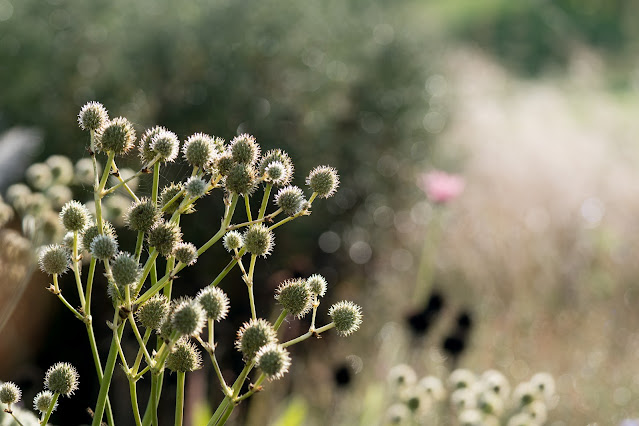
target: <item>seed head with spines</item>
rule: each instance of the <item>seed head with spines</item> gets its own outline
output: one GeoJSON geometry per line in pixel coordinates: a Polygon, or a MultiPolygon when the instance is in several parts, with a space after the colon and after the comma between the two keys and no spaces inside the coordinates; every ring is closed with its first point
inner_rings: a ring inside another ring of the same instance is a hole
{"type": "Polygon", "coordinates": [[[118,251],[118,242],[114,235],[106,234],[99,234],[92,239],[90,246],[90,252],[94,258],[105,261],[110,259],[116,255],[118,251]]]}
{"type": "MultiPolygon", "coordinates": [[[[91,243],[96,236],[99,235],[99,232],[97,224],[93,224],[85,229],[84,230],[81,235],[81,239],[80,240],[82,248],[91,254],[91,243]]],[[[111,223],[107,221],[102,221],[103,226],[104,234],[109,235],[115,237],[115,229],[111,223]]]]}
{"type": "Polygon", "coordinates": [[[249,253],[259,256],[265,257],[271,253],[274,245],[274,237],[272,231],[267,227],[260,223],[249,226],[243,237],[244,242],[244,246],[249,253]]]}
{"type": "Polygon", "coordinates": [[[286,186],[288,187],[281,188],[276,195],[274,200],[277,206],[288,216],[294,216],[302,210],[306,201],[302,190],[296,186],[286,186]]]}
{"type": "Polygon", "coordinates": [[[209,286],[200,290],[196,297],[196,299],[205,311],[209,319],[219,322],[226,317],[229,310],[229,297],[218,287],[213,287],[209,286]]]}
{"type": "Polygon", "coordinates": [[[182,149],[185,160],[193,167],[202,168],[212,162],[217,152],[217,150],[214,145],[211,136],[201,133],[197,133],[192,135],[185,141],[182,149]]]}
{"type": "Polygon", "coordinates": [[[223,245],[226,250],[230,252],[237,249],[240,249],[244,244],[243,236],[238,231],[234,230],[227,232],[224,236],[223,241],[223,245]]]}
{"type": "Polygon", "coordinates": [[[144,198],[139,199],[141,200],[132,203],[125,215],[125,222],[128,228],[134,231],[143,232],[148,232],[157,222],[160,219],[161,215],[160,211],[150,198],[144,198]]]}
{"type": "Polygon", "coordinates": [[[139,154],[143,164],[147,164],[151,162],[155,159],[157,154],[154,152],[151,146],[154,137],[159,134],[163,132],[168,132],[168,130],[161,126],[156,126],[152,128],[145,131],[141,138],[139,148],[139,154]]]}
{"type": "Polygon", "coordinates": [[[254,165],[258,160],[260,152],[260,147],[256,142],[254,137],[248,134],[242,134],[237,136],[230,142],[229,149],[233,159],[237,163],[249,165],[254,165]]]}
{"type": "Polygon", "coordinates": [[[139,278],[141,271],[140,266],[136,258],[131,254],[124,252],[120,252],[113,260],[111,264],[112,278],[117,285],[121,287],[135,283],[139,278]]]}
{"type": "Polygon", "coordinates": [[[339,334],[345,336],[349,335],[358,330],[362,322],[361,307],[350,301],[341,301],[331,306],[329,310],[329,315],[335,325],[335,327],[339,334]]]}
{"type": "Polygon", "coordinates": [[[175,248],[182,239],[182,235],[180,227],[176,224],[172,222],[159,221],[148,233],[148,242],[150,247],[155,247],[160,254],[165,257],[168,257],[172,255],[175,248]]]}
{"type": "Polygon", "coordinates": [[[278,170],[281,163],[282,168],[277,178],[274,177],[270,179],[275,186],[285,186],[291,183],[294,172],[294,167],[292,161],[286,152],[279,149],[267,151],[260,161],[259,172],[260,176],[268,175],[269,166],[278,164],[278,170]]]}
{"type": "Polygon", "coordinates": [[[176,245],[174,250],[173,255],[177,261],[190,266],[196,263],[198,257],[197,248],[191,243],[181,242],[176,245]]]}
{"type": "Polygon", "coordinates": [[[277,339],[275,330],[269,322],[261,318],[256,320],[252,319],[247,322],[245,322],[238,332],[235,344],[238,350],[243,353],[244,357],[248,360],[253,359],[261,347],[270,343],[275,343],[277,339]]]}
{"type": "Polygon", "coordinates": [[[171,326],[173,330],[178,332],[180,336],[194,336],[200,334],[205,324],[206,318],[205,312],[198,302],[189,298],[185,298],[180,300],[176,301],[175,307],[171,315],[171,326]]]}
{"type": "Polygon", "coordinates": [[[225,184],[226,188],[229,192],[241,195],[250,195],[255,190],[256,182],[255,170],[250,164],[236,163],[230,169],[225,179],[225,184]]]}
{"type": "MultiPolygon", "coordinates": [[[[160,208],[163,209],[168,205],[171,200],[177,196],[182,191],[183,187],[182,183],[177,183],[177,184],[173,182],[163,188],[160,195],[160,208]]],[[[180,204],[184,198],[184,193],[174,201],[164,211],[169,214],[173,214],[179,208],[180,204]]]]}
{"type": "Polygon", "coordinates": [[[305,280],[300,278],[292,279],[282,282],[276,291],[275,299],[291,314],[297,318],[301,318],[307,314],[312,308],[312,295],[308,286],[305,280]]]}
{"type": "Polygon", "coordinates": [[[184,186],[185,192],[188,198],[191,199],[199,198],[205,195],[207,192],[208,183],[204,180],[196,176],[192,176],[185,182],[184,186]]]}
{"type": "Polygon", "coordinates": [[[151,138],[150,148],[154,154],[159,157],[159,161],[166,163],[169,162],[173,162],[177,157],[179,150],[179,140],[176,134],[167,130],[161,130],[151,138]]]}
{"type": "Polygon", "coordinates": [[[321,198],[328,198],[334,195],[339,185],[339,176],[334,168],[327,166],[318,166],[312,170],[306,180],[306,184],[321,198]]]}
{"type": "Polygon", "coordinates": [[[175,372],[191,372],[201,368],[202,361],[200,352],[194,344],[183,338],[176,342],[166,361],[166,367],[175,372]]]}
{"type": "Polygon", "coordinates": [[[112,152],[116,155],[123,155],[130,151],[134,146],[136,141],[136,133],[131,123],[125,117],[117,117],[109,122],[97,132],[97,137],[99,150],[107,153],[112,152]]]}
{"type": "Polygon", "coordinates": [[[225,151],[219,155],[215,161],[215,167],[221,175],[227,177],[234,165],[236,164],[233,159],[231,154],[225,151]]]}
{"type": "Polygon", "coordinates": [[[138,308],[136,315],[138,320],[145,328],[150,329],[159,330],[161,326],[167,318],[170,307],[168,299],[163,294],[156,294],[138,308]]]}
{"type": "Polygon", "coordinates": [[[102,128],[108,121],[108,113],[104,106],[100,103],[95,101],[92,101],[85,104],[81,109],[78,115],[78,122],[81,128],[84,130],[96,131],[102,128]]]}
{"type": "MultiPolygon", "coordinates": [[[[35,410],[41,413],[46,413],[49,409],[50,406],[54,399],[54,394],[50,391],[46,390],[40,392],[34,397],[33,404],[35,410]]],[[[56,411],[58,403],[56,401],[51,411],[56,411]]]]}
{"type": "Polygon", "coordinates": [[[90,213],[85,205],[73,199],[64,205],[60,213],[60,218],[63,225],[67,231],[77,231],[79,232],[83,230],[89,225],[90,213]]]}
{"type": "Polygon", "coordinates": [[[70,261],[68,252],[62,245],[48,245],[42,249],[39,256],[39,266],[42,271],[50,275],[62,275],[67,271],[70,261]]]}
{"type": "Polygon", "coordinates": [[[280,345],[275,343],[270,343],[261,347],[256,354],[256,364],[269,380],[278,380],[287,372],[291,364],[291,360],[288,351],[280,345]]]}
{"type": "Polygon", "coordinates": [[[322,276],[318,274],[314,274],[307,278],[306,282],[308,286],[311,293],[317,296],[322,297],[325,295],[327,287],[327,283],[326,279],[322,276]]]}
{"type": "Polygon", "coordinates": [[[6,404],[14,404],[18,402],[21,398],[22,394],[21,390],[15,383],[11,382],[4,382],[0,387],[0,402],[6,404]]]}
{"type": "Polygon", "coordinates": [[[58,362],[48,369],[45,376],[45,387],[54,393],[69,397],[78,389],[79,377],[77,370],[70,363],[58,362]]]}

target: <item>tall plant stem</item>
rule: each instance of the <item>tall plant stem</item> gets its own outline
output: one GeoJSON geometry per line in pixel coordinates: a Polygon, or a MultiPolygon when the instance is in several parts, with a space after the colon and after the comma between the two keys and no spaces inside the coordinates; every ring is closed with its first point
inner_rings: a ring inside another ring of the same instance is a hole
{"type": "MultiPolygon", "coordinates": [[[[113,373],[116,363],[118,352],[117,341],[114,336],[112,340],[111,345],[105,367],[103,377],[101,381],[98,398],[94,412],[92,426],[100,426],[104,412],[113,373]]],[[[123,322],[117,326],[117,330],[115,332],[120,340],[124,329],[125,323],[123,322]]]]}
{"type": "Polygon", "coordinates": [[[175,418],[175,426],[183,426],[184,397],[185,379],[185,372],[179,371],[177,373],[177,386],[176,395],[175,418]]]}

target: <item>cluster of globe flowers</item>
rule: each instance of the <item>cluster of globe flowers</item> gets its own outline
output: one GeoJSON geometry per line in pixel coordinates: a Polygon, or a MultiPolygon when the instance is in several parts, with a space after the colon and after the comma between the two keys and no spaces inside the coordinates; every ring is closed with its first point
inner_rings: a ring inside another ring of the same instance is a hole
{"type": "Polygon", "coordinates": [[[524,426],[539,426],[547,423],[548,411],[556,405],[555,384],[552,375],[542,372],[534,374],[529,380],[519,383],[512,389],[509,380],[499,370],[490,369],[478,375],[467,369],[456,369],[444,380],[432,375],[428,375],[419,379],[412,367],[405,364],[398,364],[389,371],[388,378],[395,400],[387,409],[385,421],[389,424],[444,424],[451,421],[462,426],[489,426],[493,425],[524,426]]]}
{"type": "MultiPolygon", "coordinates": [[[[273,295],[280,314],[274,323],[258,317],[253,293],[255,268],[258,258],[269,257],[275,246],[275,230],[290,221],[310,214],[315,199],[332,197],[339,185],[339,175],[331,166],[319,166],[310,171],[305,182],[311,192],[307,198],[303,189],[293,184],[294,166],[288,154],[278,149],[263,152],[253,136],[242,133],[227,143],[222,139],[202,133],[195,133],[182,142],[175,133],[159,125],[148,130],[138,139],[133,125],[124,117],[110,119],[105,108],[97,102],[89,102],[78,115],[79,126],[90,133],[89,157],[74,164],[64,157],[56,156],[28,168],[27,179],[32,188],[19,183],[9,188],[8,198],[14,207],[34,204],[33,198],[46,201],[47,211],[59,211],[53,221],[47,212],[51,230],[39,251],[39,266],[52,280],[49,289],[77,318],[85,323],[101,389],[94,410],[94,424],[99,424],[105,414],[108,425],[114,423],[107,392],[116,362],[120,362],[130,383],[133,417],[136,424],[155,424],[164,368],[178,373],[176,424],[181,424],[184,398],[184,374],[200,368],[202,363],[201,349],[208,354],[225,397],[209,424],[224,424],[237,404],[262,388],[262,381],[279,379],[288,371],[291,361],[287,347],[334,328],[341,335],[349,335],[358,329],[362,321],[361,307],[349,301],[336,302],[327,310],[331,323],[316,327],[316,314],[328,285],[321,275],[284,280],[273,295]],[[226,318],[232,302],[219,285],[234,267],[240,268],[252,315],[238,331],[234,345],[243,357],[245,368],[234,383],[226,382],[215,356],[214,324],[226,318]],[[203,283],[199,292],[191,297],[171,298],[172,287],[182,269],[193,266],[215,243],[221,243],[229,253],[229,264],[209,283],[203,283]],[[195,206],[218,189],[225,207],[219,230],[200,246],[183,240],[181,216],[195,213],[195,206]],[[91,306],[95,298],[94,277],[101,266],[107,279],[108,299],[115,309],[113,320],[107,324],[113,332],[113,342],[106,360],[96,349],[91,306]],[[308,332],[284,343],[279,341],[278,330],[287,316],[300,319],[311,314],[308,332]],[[160,168],[181,158],[190,166],[190,174],[182,181],[160,185],[160,168]],[[146,413],[140,413],[134,386],[147,372],[151,374],[151,396],[146,413]],[[138,354],[127,355],[120,344],[127,325],[139,344],[138,354]],[[70,186],[75,184],[93,187],[93,199],[83,203],[73,199],[70,186]],[[138,171],[117,168],[117,160],[136,151],[142,164],[138,171]],[[130,251],[119,245],[120,224],[137,234],[137,243],[130,251]],[[261,371],[248,392],[241,394],[242,386],[253,368],[261,371]],[[136,183],[142,179],[152,180],[150,194],[138,195],[136,183]],[[248,199],[263,189],[259,210],[254,212],[248,199]],[[70,270],[76,285],[62,286],[59,279],[70,270]],[[243,207],[246,219],[238,222],[233,215],[243,207]],[[157,335],[157,342],[151,350],[150,338],[157,335]],[[274,208],[268,214],[272,191],[274,208]],[[97,160],[105,156],[104,166],[97,160]]],[[[25,207],[22,212],[32,211],[33,207],[25,207]]]]}

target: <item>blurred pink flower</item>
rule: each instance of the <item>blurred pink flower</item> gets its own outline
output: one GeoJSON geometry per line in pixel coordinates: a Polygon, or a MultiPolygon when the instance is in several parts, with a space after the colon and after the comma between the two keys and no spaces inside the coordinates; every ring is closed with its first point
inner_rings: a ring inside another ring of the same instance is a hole
{"type": "Polygon", "coordinates": [[[464,179],[460,176],[446,173],[446,172],[435,170],[430,172],[419,174],[417,184],[426,194],[429,199],[435,203],[446,203],[458,197],[463,192],[465,185],[464,179]]]}

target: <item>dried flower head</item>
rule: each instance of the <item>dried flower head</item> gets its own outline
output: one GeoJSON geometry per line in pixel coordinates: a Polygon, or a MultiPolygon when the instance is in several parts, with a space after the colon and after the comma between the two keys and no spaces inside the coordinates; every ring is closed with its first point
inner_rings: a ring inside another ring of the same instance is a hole
{"type": "Polygon", "coordinates": [[[82,231],[89,223],[90,213],[85,205],[73,199],[64,205],[60,213],[60,218],[62,223],[66,230],[71,231],[82,231]]]}
{"type": "Polygon", "coordinates": [[[98,234],[92,239],[90,246],[90,252],[92,256],[100,260],[105,261],[115,256],[118,251],[118,243],[114,235],[106,234],[98,234]]]}
{"type": "Polygon", "coordinates": [[[251,166],[255,164],[260,154],[260,148],[253,136],[246,134],[242,134],[237,136],[230,142],[229,149],[233,159],[237,163],[246,164],[251,166]]]}
{"type": "Polygon", "coordinates": [[[242,163],[236,163],[229,170],[225,180],[225,187],[229,192],[244,195],[250,194],[254,191],[256,184],[256,178],[254,169],[251,165],[242,163]]]}
{"type": "Polygon", "coordinates": [[[100,102],[92,101],[85,104],[81,109],[78,115],[78,123],[83,130],[89,130],[96,131],[103,127],[108,121],[108,113],[105,107],[100,102]]]}
{"type": "Polygon", "coordinates": [[[136,314],[138,320],[145,328],[159,330],[161,326],[165,321],[168,315],[170,306],[167,297],[161,294],[156,294],[138,308],[136,314]]]}
{"type": "MultiPolygon", "coordinates": [[[[160,196],[160,206],[163,210],[169,203],[174,198],[179,195],[183,188],[182,183],[174,184],[176,183],[171,183],[162,189],[160,196]]],[[[179,208],[180,204],[184,198],[184,194],[182,194],[165,209],[166,213],[173,214],[179,208]]]]}
{"type": "Polygon", "coordinates": [[[199,350],[190,342],[183,338],[176,342],[166,361],[166,367],[175,372],[191,372],[201,368],[202,360],[199,350]]]}
{"type": "Polygon", "coordinates": [[[277,206],[288,216],[294,216],[302,210],[306,202],[303,192],[298,186],[287,186],[279,190],[274,200],[277,206]]]}
{"type": "Polygon", "coordinates": [[[176,134],[167,130],[161,130],[151,138],[150,148],[157,157],[159,157],[159,161],[165,162],[173,162],[177,156],[179,149],[179,140],[176,134]]]}
{"type": "Polygon", "coordinates": [[[54,184],[62,185],[66,185],[70,184],[73,179],[74,170],[74,166],[72,162],[68,157],[60,155],[52,155],[44,162],[50,169],[54,184]]]}
{"type": "Polygon", "coordinates": [[[46,373],[44,383],[46,388],[54,393],[57,393],[68,397],[74,393],[74,391],[78,389],[79,377],[77,370],[70,363],[60,362],[50,367],[46,373]]]}
{"type": "Polygon", "coordinates": [[[261,347],[256,354],[255,359],[256,364],[269,380],[278,380],[287,372],[291,364],[291,360],[288,351],[280,345],[275,343],[270,343],[261,347]]]}
{"type": "Polygon", "coordinates": [[[124,155],[134,147],[136,139],[136,133],[131,123],[125,117],[117,117],[109,122],[97,132],[98,149],[107,153],[112,152],[118,155],[124,155]]]}
{"type": "Polygon", "coordinates": [[[203,196],[207,193],[207,189],[208,183],[202,179],[196,176],[193,176],[188,179],[184,185],[184,187],[186,194],[189,198],[198,198],[203,196]]]}
{"type": "Polygon", "coordinates": [[[175,307],[171,315],[171,325],[173,330],[178,332],[180,336],[192,336],[200,334],[205,324],[206,318],[205,312],[198,302],[192,299],[186,298],[176,302],[175,307]]]}
{"type": "Polygon", "coordinates": [[[18,402],[21,398],[22,394],[21,390],[15,383],[11,382],[5,382],[0,385],[0,402],[6,404],[14,404],[18,402]]]}
{"type": "Polygon", "coordinates": [[[173,255],[177,261],[183,263],[187,265],[192,265],[196,263],[198,257],[197,248],[191,243],[181,242],[176,245],[174,250],[173,255]]]}
{"type": "MultiPolygon", "coordinates": [[[[50,391],[46,390],[38,393],[34,398],[33,403],[34,409],[42,413],[46,413],[49,409],[54,400],[54,394],[50,391]]],[[[58,403],[56,401],[53,406],[52,411],[56,411],[58,403]]]]}
{"type": "Polygon", "coordinates": [[[312,170],[306,180],[307,185],[320,197],[325,198],[331,197],[336,191],[340,183],[338,174],[336,170],[329,166],[319,166],[312,170]]]}
{"type": "Polygon", "coordinates": [[[312,308],[312,294],[305,280],[298,278],[284,281],[279,286],[276,291],[275,299],[291,314],[297,318],[301,318],[307,314],[312,308]]]}
{"type": "Polygon", "coordinates": [[[259,256],[263,256],[265,257],[271,253],[274,245],[274,236],[271,230],[267,227],[260,223],[252,225],[247,229],[244,235],[244,246],[249,253],[259,256]]]}
{"type": "Polygon", "coordinates": [[[229,297],[218,287],[212,287],[208,286],[200,290],[196,297],[196,299],[206,312],[208,318],[216,321],[220,321],[226,317],[229,310],[229,297]]]}
{"type": "Polygon", "coordinates": [[[157,154],[154,152],[151,146],[154,137],[163,132],[168,132],[168,130],[161,126],[157,126],[146,130],[142,136],[140,140],[139,150],[139,154],[143,164],[146,165],[150,163],[155,159],[157,154]]]}
{"type": "Polygon", "coordinates": [[[140,266],[136,258],[131,254],[124,252],[120,252],[111,263],[112,277],[115,283],[119,286],[126,286],[135,283],[139,278],[141,271],[140,266]]]}
{"type": "Polygon", "coordinates": [[[315,295],[321,297],[325,295],[327,287],[327,283],[326,279],[322,276],[318,274],[312,274],[306,281],[310,291],[315,295]]]}
{"type": "MultiPolygon", "coordinates": [[[[290,183],[294,173],[294,167],[292,162],[287,153],[279,149],[267,151],[261,160],[259,167],[259,172],[261,176],[270,175],[269,168],[270,166],[277,163],[281,164],[283,168],[280,174],[277,178],[271,178],[272,183],[277,186],[285,186],[290,183]]],[[[279,164],[276,168],[279,168],[279,164]]]]}
{"type": "Polygon", "coordinates": [[[185,160],[193,167],[197,167],[202,168],[212,162],[217,150],[213,143],[211,136],[201,133],[197,133],[192,135],[185,141],[182,149],[185,160]]]}
{"type": "Polygon", "coordinates": [[[229,152],[225,152],[218,156],[215,162],[215,167],[222,176],[228,176],[228,175],[235,164],[236,164],[232,157],[232,156],[229,152]]]}
{"type": "MultiPolygon", "coordinates": [[[[82,232],[81,237],[81,244],[83,249],[91,253],[91,244],[94,238],[100,234],[98,228],[97,223],[88,227],[82,232]]],[[[104,234],[109,235],[115,238],[115,229],[111,223],[103,220],[103,226],[104,234]]]]}
{"type": "Polygon", "coordinates": [[[361,307],[350,301],[341,301],[331,306],[329,310],[329,316],[331,317],[336,329],[340,335],[346,336],[358,330],[362,322],[361,307]]]}
{"type": "Polygon", "coordinates": [[[125,221],[129,229],[140,232],[148,232],[157,222],[161,216],[160,211],[150,198],[146,198],[146,197],[132,203],[129,209],[125,215],[125,221]]]}
{"type": "Polygon", "coordinates": [[[235,344],[238,350],[243,353],[244,357],[249,360],[253,359],[261,347],[276,342],[276,333],[271,324],[267,321],[263,319],[252,319],[248,322],[245,322],[238,332],[235,344]]]}
{"type": "Polygon", "coordinates": [[[226,233],[223,239],[223,244],[226,250],[230,252],[236,249],[240,249],[244,245],[243,236],[237,231],[233,230],[226,233]]]}
{"type": "Polygon", "coordinates": [[[160,221],[148,232],[148,242],[150,247],[155,247],[162,256],[168,257],[172,255],[175,248],[179,242],[181,242],[182,235],[180,227],[176,224],[171,222],[160,221]]]}
{"type": "Polygon", "coordinates": [[[43,248],[39,256],[39,266],[42,271],[50,275],[61,275],[67,271],[70,259],[69,258],[68,252],[62,245],[50,245],[43,248]]]}

